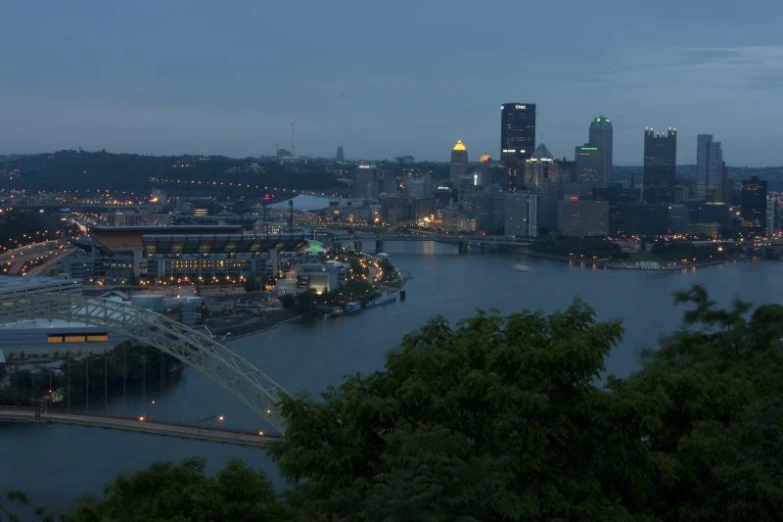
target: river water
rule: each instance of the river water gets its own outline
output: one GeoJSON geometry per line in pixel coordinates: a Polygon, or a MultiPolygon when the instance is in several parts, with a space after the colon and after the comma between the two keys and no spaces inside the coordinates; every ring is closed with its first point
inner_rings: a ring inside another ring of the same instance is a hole
{"type": "MultiPolygon", "coordinates": [[[[506,255],[458,255],[454,246],[429,243],[388,243],[386,247],[392,263],[413,276],[407,287],[407,301],[311,325],[287,324],[276,329],[233,341],[231,346],[293,393],[318,393],[347,374],[372,371],[382,367],[386,351],[397,347],[402,336],[420,327],[427,319],[439,313],[452,321],[471,315],[477,308],[495,308],[507,314],[525,308],[559,311],[579,297],[594,307],[600,319],[621,318],[626,330],[624,339],[607,360],[607,371],[622,376],[637,369],[639,348],[655,344],[660,335],[679,327],[682,310],[673,307],[673,293],[697,283],[704,284],[719,303],[728,303],[734,296],[757,302],[780,302],[780,290],[783,286],[783,267],[776,262],[734,263],[682,273],[603,270],[539,260],[525,260],[532,272],[514,272],[510,266],[520,259],[506,255]]],[[[262,450],[97,429],[61,426],[0,425],[0,493],[12,489],[25,491],[35,503],[66,510],[82,494],[101,494],[102,486],[119,474],[147,468],[156,459],[180,460],[192,456],[204,457],[213,472],[235,457],[266,471],[277,484],[280,480],[273,465],[262,450]]],[[[245,429],[265,429],[244,404],[198,372],[187,368],[182,379],[165,391],[148,389],[146,394],[113,401],[108,408],[110,413],[136,415],[194,423],[213,415],[225,415],[227,426],[245,429]]]]}

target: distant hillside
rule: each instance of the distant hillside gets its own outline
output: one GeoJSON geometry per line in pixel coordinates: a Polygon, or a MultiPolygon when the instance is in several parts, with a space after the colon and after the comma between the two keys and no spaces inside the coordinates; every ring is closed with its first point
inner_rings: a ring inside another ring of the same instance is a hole
{"type": "MultiPolygon", "coordinates": [[[[778,192],[783,191],[783,166],[777,167],[736,167],[728,166],[728,173],[730,180],[739,181],[755,176],[769,181],[769,190],[778,192]]],[[[620,182],[628,179],[630,175],[635,173],[640,174],[643,170],[643,166],[614,166],[612,176],[613,180],[620,182]]],[[[696,174],[696,165],[677,165],[677,178],[687,180],[695,178],[696,174]]]]}
{"type": "MultiPolygon", "coordinates": [[[[154,186],[174,190],[178,189],[176,180],[181,180],[179,187],[190,181],[219,181],[259,185],[258,193],[264,192],[263,186],[292,189],[324,190],[336,185],[335,177],[318,164],[308,165],[283,165],[271,160],[262,161],[254,158],[236,159],[219,156],[149,156],[134,154],[117,154],[105,152],[89,152],[68,150],[53,153],[11,157],[0,163],[0,187],[31,190],[93,190],[97,189],[147,191],[154,186]],[[174,181],[153,183],[153,179],[174,181]]],[[[246,190],[236,189],[241,193],[253,195],[246,190]]]]}

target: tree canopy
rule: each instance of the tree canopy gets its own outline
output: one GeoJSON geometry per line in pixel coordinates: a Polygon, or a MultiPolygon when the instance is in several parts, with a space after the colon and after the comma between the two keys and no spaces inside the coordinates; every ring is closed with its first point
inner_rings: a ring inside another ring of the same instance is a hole
{"type": "Polygon", "coordinates": [[[783,306],[737,302],[721,310],[698,285],[675,299],[687,307],[682,327],[641,356],[641,370],[625,379],[605,375],[603,363],[624,334],[619,321],[599,321],[591,308],[578,300],[566,310],[548,315],[528,310],[507,316],[486,310],[454,325],[439,317],[402,339],[401,347],[388,355],[385,369],[365,376],[350,376],[318,397],[284,397],[281,407],[287,422],[286,438],[269,449],[289,487],[279,500],[260,475],[234,463],[215,479],[203,477],[203,463],[158,464],[149,471],[110,484],[105,500],[81,504],[74,513],[75,520],[239,520],[285,519],[315,521],[620,521],[770,521],[783,519],[783,306]],[[158,479],[169,485],[157,489],[158,479]]]}

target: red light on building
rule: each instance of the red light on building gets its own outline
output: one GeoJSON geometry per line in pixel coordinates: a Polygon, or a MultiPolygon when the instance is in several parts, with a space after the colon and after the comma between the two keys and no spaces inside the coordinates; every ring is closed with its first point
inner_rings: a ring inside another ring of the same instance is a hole
{"type": "Polygon", "coordinates": [[[570,196],[569,199],[571,201],[577,201],[579,200],[579,196],[570,196]]]}

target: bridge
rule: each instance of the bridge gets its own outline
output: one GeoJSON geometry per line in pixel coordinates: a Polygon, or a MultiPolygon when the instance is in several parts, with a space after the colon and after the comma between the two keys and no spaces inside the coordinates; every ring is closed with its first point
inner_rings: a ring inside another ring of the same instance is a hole
{"type": "Polygon", "coordinates": [[[405,233],[384,231],[372,232],[365,231],[346,235],[341,235],[326,230],[315,232],[327,235],[329,242],[335,243],[354,242],[355,250],[362,250],[362,241],[375,241],[376,252],[382,252],[384,243],[397,241],[406,242],[422,242],[429,241],[454,244],[458,246],[460,253],[466,253],[469,246],[480,247],[525,247],[531,245],[531,240],[527,238],[519,238],[499,236],[490,236],[475,234],[465,234],[431,233],[426,232],[418,233],[405,233]]]}
{"type": "MultiPolygon", "coordinates": [[[[122,334],[143,344],[157,348],[199,371],[248,405],[271,428],[273,436],[283,436],[285,429],[284,422],[278,410],[280,400],[286,393],[280,385],[249,362],[202,331],[196,330],[160,314],[119,301],[86,297],[81,295],[52,293],[33,295],[10,296],[0,301],[0,322],[12,322],[32,319],[65,320],[103,328],[122,334]]],[[[91,426],[98,421],[82,416],[70,422],[91,426]]],[[[146,422],[135,431],[162,433],[148,430],[146,422]]]]}
{"type": "Polygon", "coordinates": [[[52,411],[43,412],[35,408],[21,408],[0,406],[0,422],[15,422],[72,425],[135,432],[184,439],[190,439],[253,447],[266,447],[271,441],[280,440],[279,436],[261,431],[255,432],[243,431],[199,425],[184,424],[150,419],[144,416],[134,417],[109,416],[90,413],[75,413],[52,411]]]}

